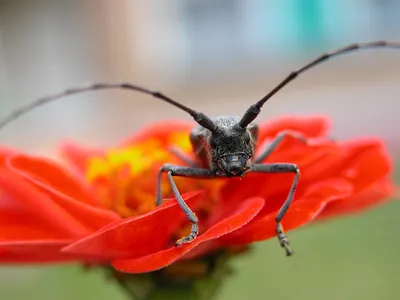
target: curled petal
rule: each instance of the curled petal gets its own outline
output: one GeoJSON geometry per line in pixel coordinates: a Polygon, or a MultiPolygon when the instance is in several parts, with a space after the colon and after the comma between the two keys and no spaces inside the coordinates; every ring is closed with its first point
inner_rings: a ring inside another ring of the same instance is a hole
{"type": "MultiPolygon", "coordinates": [[[[113,258],[124,256],[134,257],[151,253],[160,249],[168,244],[171,235],[180,225],[179,219],[184,215],[182,210],[176,200],[172,200],[165,201],[162,205],[146,214],[137,217],[127,218],[109,225],[101,229],[95,233],[77,241],[63,249],[64,252],[91,255],[98,257],[113,258]]],[[[197,192],[191,192],[182,196],[188,205],[192,206],[199,197],[201,193],[197,192]]]]}
{"type": "Polygon", "coordinates": [[[130,273],[141,273],[154,271],[164,267],[174,262],[196,247],[200,244],[223,236],[241,228],[253,219],[257,215],[264,205],[265,201],[261,198],[251,198],[244,201],[234,214],[222,220],[211,227],[203,234],[190,243],[179,247],[173,247],[134,259],[120,259],[113,261],[113,265],[117,270],[130,273]]]}
{"type": "Polygon", "coordinates": [[[78,261],[82,263],[95,264],[100,265],[109,263],[108,261],[100,260],[96,258],[60,252],[61,248],[67,245],[72,241],[69,240],[40,240],[36,241],[9,242],[4,249],[0,248],[0,262],[3,263],[21,264],[32,263],[54,263],[78,261]]]}
{"type": "MultiPolygon", "coordinates": [[[[65,237],[76,236],[82,236],[89,233],[88,229],[58,205],[47,195],[24,180],[13,172],[11,172],[3,168],[0,168],[0,188],[1,186],[0,210],[5,216],[10,212],[14,212],[24,214],[30,217],[30,218],[40,220],[37,224],[45,223],[47,227],[56,230],[61,234],[62,233],[65,237]]],[[[14,219],[14,223],[9,224],[10,226],[14,225],[18,225],[18,219],[14,219]]],[[[16,240],[19,236],[12,236],[16,240]]]]}
{"type": "Polygon", "coordinates": [[[88,228],[95,230],[103,226],[120,218],[117,214],[108,210],[100,208],[97,200],[83,183],[71,175],[59,165],[49,160],[23,155],[14,155],[8,158],[7,165],[10,170],[20,175],[26,180],[36,187],[50,196],[54,203],[78,220],[88,228]]]}
{"type": "Polygon", "coordinates": [[[374,184],[368,188],[350,197],[348,197],[342,200],[329,203],[328,204],[318,217],[317,219],[326,219],[331,217],[340,215],[345,214],[351,214],[363,211],[372,207],[383,203],[389,200],[391,196],[394,196],[396,189],[391,182],[387,179],[382,179],[374,184]]]}
{"type": "MultiPolygon", "coordinates": [[[[288,231],[299,227],[315,219],[318,215],[328,203],[348,197],[352,193],[352,188],[351,184],[343,180],[332,180],[319,183],[311,186],[308,192],[303,197],[292,204],[282,220],[282,224],[285,230],[288,231]]],[[[276,236],[276,225],[275,218],[278,212],[276,211],[256,219],[245,227],[226,236],[221,239],[221,243],[225,245],[233,245],[246,244],[271,238],[276,236]]]]}
{"type": "Polygon", "coordinates": [[[52,187],[54,189],[77,200],[94,206],[98,205],[98,202],[86,185],[82,182],[77,181],[75,177],[74,177],[59,165],[49,160],[42,158],[23,155],[13,155],[8,160],[7,165],[9,169],[35,182],[41,182],[52,187]]]}
{"type": "Polygon", "coordinates": [[[346,150],[346,155],[343,161],[342,168],[342,175],[354,184],[355,193],[359,192],[368,187],[372,184],[389,175],[392,168],[392,163],[388,153],[385,150],[382,141],[375,139],[363,139],[361,140],[351,141],[343,143],[343,146],[346,150]]]}
{"type": "Polygon", "coordinates": [[[58,239],[54,240],[50,239],[45,240],[9,241],[0,242],[0,246],[4,251],[0,253],[0,263],[31,263],[56,262],[72,260],[76,260],[79,258],[60,253],[60,249],[72,241],[68,239],[66,240],[58,239]]]}

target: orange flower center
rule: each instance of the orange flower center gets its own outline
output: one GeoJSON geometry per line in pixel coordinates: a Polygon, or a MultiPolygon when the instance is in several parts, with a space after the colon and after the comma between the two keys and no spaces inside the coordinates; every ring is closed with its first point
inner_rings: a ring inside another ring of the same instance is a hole
{"type": "MultiPolygon", "coordinates": [[[[104,155],[93,157],[88,161],[86,172],[86,179],[91,184],[102,201],[105,208],[115,211],[123,217],[127,217],[145,214],[155,208],[155,197],[156,193],[158,172],[161,166],[165,163],[169,163],[183,165],[182,161],[168,150],[168,145],[173,145],[184,152],[189,153],[191,149],[190,141],[187,132],[172,134],[164,141],[153,138],[125,147],[109,149],[104,155]]],[[[190,179],[181,177],[174,177],[175,181],[178,186],[181,193],[205,188],[212,185],[203,181],[190,179]]],[[[163,177],[161,187],[163,198],[169,197],[173,197],[172,191],[168,181],[163,177]]],[[[217,191],[217,187],[214,182],[212,189],[214,196],[217,191]]]]}

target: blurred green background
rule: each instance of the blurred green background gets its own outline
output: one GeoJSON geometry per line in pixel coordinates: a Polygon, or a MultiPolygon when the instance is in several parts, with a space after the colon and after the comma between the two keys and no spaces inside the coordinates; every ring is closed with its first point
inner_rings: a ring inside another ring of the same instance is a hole
{"type": "MultiPolygon", "coordinates": [[[[395,0],[341,0],[335,1],[303,0],[267,1],[135,0],[96,1],[86,0],[0,0],[0,118],[12,109],[43,95],[86,82],[101,81],[128,81],[159,90],[196,108],[214,115],[241,114],[248,105],[259,99],[292,70],[320,54],[351,42],[384,39],[400,40],[400,2],[395,0]]],[[[227,280],[218,299],[349,299],[354,300],[399,299],[400,254],[400,203],[395,201],[366,213],[304,228],[289,233],[296,255],[287,260],[274,239],[258,244],[251,254],[239,258],[233,263],[236,274],[227,280]]],[[[377,135],[383,138],[394,156],[399,157],[400,149],[399,117],[400,105],[400,52],[380,50],[362,52],[333,60],[299,78],[273,99],[261,113],[260,121],[279,115],[294,114],[324,114],[332,118],[332,136],[343,139],[363,135],[377,135]]],[[[44,107],[15,122],[0,133],[0,143],[37,153],[54,154],[56,144],[66,138],[92,145],[112,145],[143,125],[164,118],[190,119],[174,108],[142,96],[118,92],[105,92],[77,96],[44,107]]],[[[125,299],[123,293],[100,272],[84,272],[80,266],[0,267],[0,300],[125,299]]]]}

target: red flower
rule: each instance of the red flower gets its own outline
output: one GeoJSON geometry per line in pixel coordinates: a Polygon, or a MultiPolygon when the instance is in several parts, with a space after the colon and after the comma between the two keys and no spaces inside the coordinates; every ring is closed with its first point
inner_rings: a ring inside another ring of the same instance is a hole
{"type": "MultiPolygon", "coordinates": [[[[173,246],[176,239],[188,233],[190,224],[174,199],[166,200],[160,207],[154,207],[155,188],[158,169],[164,163],[185,164],[166,149],[173,145],[190,154],[189,133],[193,125],[181,122],[164,122],[148,127],[117,147],[110,149],[85,149],[69,144],[63,147],[63,153],[74,172],[68,171],[57,162],[8,150],[0,151],[0,262],[46,262],[75,260],[94,263],[99,262],[111,262],[116,269],[126,272],[140,273],[160,269],[176,261],[198,257],[218,249],[244,245],[276,236],[274,217],[287,195],[293,176],[289,174],[261,174],[249,173],[242,179],[197,180],[186,178],[177,178],[177,183],[186,201],[199,217],[200,235],[193,242],[177,248],[173,246]]],[[[328,127],[327,120],[321,117],[300,118],[286,117],[260,125],[259,148],[283,130],[293,130],[307,138],[306,144],[288,136],[266,162],[294,162],[300,167],[301,175],[295,198],[282,223],[287,231],[317,220],[360,211],[387,200],[394,190],[389,177],[391,163],[381,140],[372,138],[335,142],[326,137],[328,127]]],[[[166,181],[162,187],[164,196],[173,196],[166,181]]]]}

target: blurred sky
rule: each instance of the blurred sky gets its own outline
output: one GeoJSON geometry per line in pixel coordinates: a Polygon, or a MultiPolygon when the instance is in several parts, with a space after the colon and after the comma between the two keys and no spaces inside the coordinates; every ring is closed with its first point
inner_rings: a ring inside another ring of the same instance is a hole
{"type": "MultiPolygon", "coordinates": [[[[97,81],[126,81],[164,92],[168,95],[211,115],[242,114],[248,106],[262,97],[292,70],[301,66],[322,53],[351,43],[385,39],[400,40],[400,0],[338,0],[334,1],[310,0],[221,0],[217,1],[187,0],[67,0],[0,0],[0,117],[4,117],[13,109],[38,97],[74,86],[97,81]]],[[[263,121],[278,115],[297,114],[325,114],[332,117],[333,135],[342,138],[371,134],[383,136],[394,152],[400,153],[400,134],[398,129],[400,106],[400,50],[368,50],[336,58],[308,72],[289,85],[265,106],[258,120],[263,121]]],[[[183,112],[149,97],[126,92],[108,91],[70,97],[38,109],[11,124],[0,133],[2,143],[37,152],[49,152],[62,139],[71,139],[93,145],[112,145],[139,127],[160,119],[177,118],[191,120],[183,112]]],[[[365,260],[380,258],[377,249],[371,256],[365,255],[365,260]]],[[[393,228],[400,225],[394,218],[390,222],[393,228]]]]}

